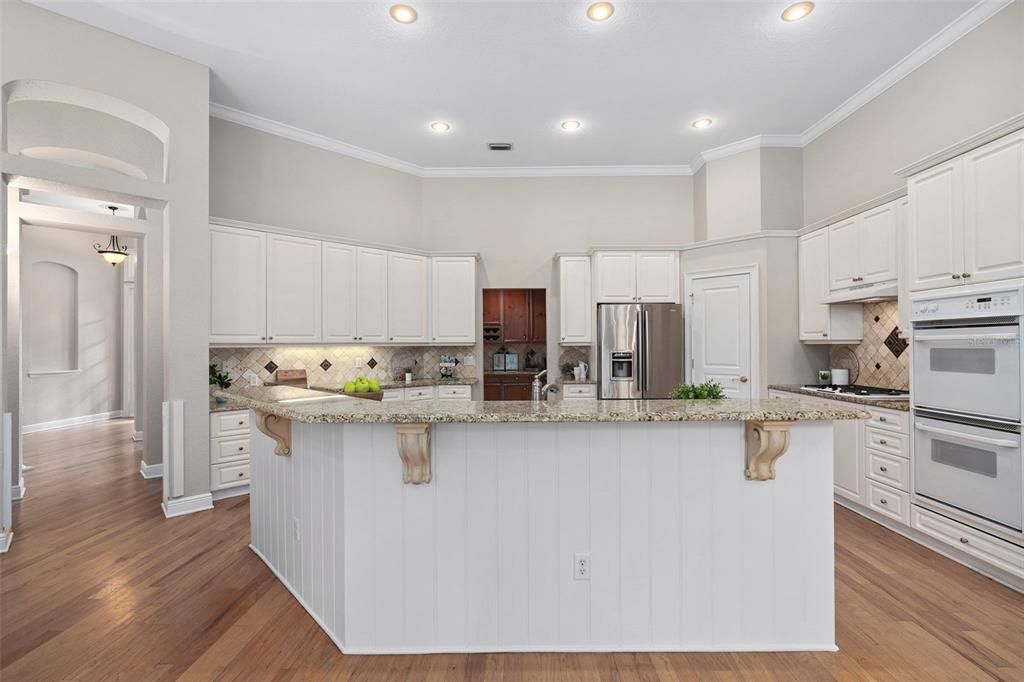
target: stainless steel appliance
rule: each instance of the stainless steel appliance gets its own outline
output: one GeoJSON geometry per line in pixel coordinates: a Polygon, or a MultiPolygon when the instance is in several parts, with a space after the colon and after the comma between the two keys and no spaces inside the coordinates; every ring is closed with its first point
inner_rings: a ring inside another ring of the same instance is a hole
{"type": "Polygon", "coordinates": [[[912,311],[913,503],[951,517],[1024,546],[1024,467],[1021,450],[1021,428],[1024,393],[1021,321],[1024,311],[1024,282],[1017,280],[995,285],[977,285],[913,296],[912,311]]]}
{"type": "Polygon", "coordinates": [[[806,385],[802,388],[825,394],[845,395],[878,400],[906,401],[910,399],[909,391],[855,384],[849,385],[841,385],[830,384],[826,385],[806,385]]]}
{"type": "Polygon", "coordinates": [[[666,399],[671,391],[684,381],[683,336],[683,310],[681,304],[598,304],[597,309],[598,354],[597,373],[600,399],[666,399]]]}

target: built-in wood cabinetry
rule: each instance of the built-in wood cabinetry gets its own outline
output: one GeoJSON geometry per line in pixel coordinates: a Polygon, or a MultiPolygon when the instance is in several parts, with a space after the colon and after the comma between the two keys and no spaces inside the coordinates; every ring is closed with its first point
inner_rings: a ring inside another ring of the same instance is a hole
{"type": "Polygon", "coordinates": [[[483,289],[482,296],[484,341],[490,343],[542,343],[546,341],[546,289],[483,289]]]}
{"type": "Polygon", "coordinates": [[[533,376],[532,372],[511,372],[507,373],[496,372],[484,374],[484,401],[494,400],[523,401],[531,399],[531,395],[533,376]]]}
{"type": "Polygon", "coordinates": [[[863,338],[862,306],[858,304],[828,304],[824,302],[830,293],[830,241],[833,235],[826,228],[801,236],[798,247],[799,271],[799,332],[801,341],[820,343],[856,343],[863,338]]]}
{"type": "Polygon", "coordinates": [[[560,343],[566,345],[589,345],[593,342],[594,313],[595,309],[592,295],[591,272],[591,259],[587,256],[563,256],[559,258],[560,343]]]}
{"type": "Polygon", "coordinates": [[[526,342],[530,340],[530,291],[526,289],[502,289],[501,293],[502,303],[502,340],[507,343],[518,342],[526,342]]]}
{"type": "Polygon", "coordinates": [[[601,251],[594,254],[596,303],[661,302],[676,303],[679,298],[678,254],[673,251],[660,252],[656,251],[601,251]]]}
{"type": "Polygon", "coordinates": [[[828,258],[829,288],[831,292],[883,282],[896,281],[898,277],[896,209],[895,202],[890,202],[826,227],[828,238],[828,258]]]}
{"type": "Polygon", "coordinates": [[[1024,276],[1024,131],[1019,131],[914,175],[908,179],[909,208],[908,224],[909,288],[914,291],[1015,278],[1024,276]]]}
{"type": "Polygon", "coordinates": [[[212,269],[210,342],[215,344],[382,343],[417,343],[474,344],[478,335],[475,256],[426,256],[220,225],[210,225],[212,269]]]}
{"type": "Polygon", "coordinates": [[[210,489],[215,499],[247,493],[250,480],[249,464],[251,447],[250,411],[245,409],[210,413],[210,489]]]}

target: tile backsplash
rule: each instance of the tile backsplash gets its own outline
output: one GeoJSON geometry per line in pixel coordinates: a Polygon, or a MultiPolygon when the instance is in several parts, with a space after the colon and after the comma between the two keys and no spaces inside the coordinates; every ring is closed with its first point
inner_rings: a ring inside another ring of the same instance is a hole
{"type": "Polygon", "coordinates": [[[860,344],[847,346],[831,346],[830,351],[831,366],[842,366],[840,356],[852,352],[859,367],[856,383],[860,384],[905,390],[909,388],[910,364],[910,349],[903,340],[897,339],[894,330],[898,328],[898,309],[896,300],[863,304],[864,324],[864,337],[860,344]]]}
{"type": "Polygon", "coordinates": [[[411,368],[415,377],[435,377],[439,375],[439,363],[441,354],[454,355],[458,360],[454,373],[459,378],[476,378],[481,371],[479,358],[475,358],[475,365],[467,365],[464,358],[475,355],[472,347],[398,347],[352,346],[249,347],[243,348],[210,347],[210,363],[220,366],[236,382],[241,381],[247,372],[255,373],[262,382],[272,381],[276,369],[305,369],[310,382],[342,383],[361,375],[381,381],[402,380],[406,368],[411,368]],[[362,367],[355,367],[358,361],[362,367]]]}

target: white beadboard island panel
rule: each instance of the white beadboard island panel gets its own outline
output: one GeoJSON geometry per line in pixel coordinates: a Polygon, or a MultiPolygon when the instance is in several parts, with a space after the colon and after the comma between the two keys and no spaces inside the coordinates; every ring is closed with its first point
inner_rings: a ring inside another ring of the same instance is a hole
{"type": "Polygon", "coordinates": [[[650,423],[566,423],[436,424],[433,428],[433,482],[423,486],[403,485],[394,427],[389,424],[293,424],[293,456],[275,456],[271,439],[254,433],[252,460],[252,547],[346,654],[490,651],[681,651],[835,650],[831,422],[797,422],[792,426],[790,450],[778,461],[776,481],[752,482],[743,477],[743,422],[650,423]],[[590,554],[590,580],[575,580],[572,567],[574,553],[590,554]]]}

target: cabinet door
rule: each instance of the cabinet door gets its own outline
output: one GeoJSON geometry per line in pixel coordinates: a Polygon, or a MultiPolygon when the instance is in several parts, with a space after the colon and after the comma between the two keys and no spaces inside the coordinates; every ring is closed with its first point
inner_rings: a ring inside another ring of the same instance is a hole
{"type": "Polygon", "coordinates": [[[356,319],[356,341],[378,342],[387,341],[388,273],[388,263],[387,252],[381,250],[365,248],[357,248],[356,319]]]}
{"type": "Polygon", "coordinates": [[[484,388],[484,401],[498,401],[503,400],[503,387],[501,384],[491,383],[485,383],[484,388]]]}
{"type": "Polygon", "coordinates": [[[823,229],[806,235],[799,240],[799,314],[800,340],[819,341],[829,339],[830,306],[822,302],[829,292],[828,261],[828,229],[823,229]]]}
{"type": "Polygon", "coordinates": [[[909,201],[906,196],[896,201],[896,220],[898,271],[898,320],[899,334],[902,338],[910,340],[910,313],[911,307],[909,283],[909,270],[907,263],[909,257],[908,246],[908,223],[909,201]]]}
{"type": "Polygon", "coordinates": [[[829,289],[833,291],[845,289],[860,283],[855,278],[859,277],[860,265],[859,259],[860,245],[860,237],[857,218],[855,217],[832,225],[827,228],[828,236],[828,257],[829,289]]]}
{"type": "Polygon", "coordinates": [[[475,343],[478,326],[476,322],[476,259],[472,257],[433,257],[432,262],[431,290],[432,294],[432,327],[431,340],[436,342],[455,343],[475,343]]]}
{"type": "Polygon", "coordinates": [[[637,252],[636,257],[636,295],[638,300],[642,302],[654,302],[677,303],[679,299],[678,293],[679,289],[678,258],[676,252],[637,252]]]}
{"type": "Polygon", "coordinates": [[[896,213],[896,201],[884,205],[857,215],[857,239],[859,247],[859,271],[856,275],[862,279],[857,284],[867,284],[894,281],[898,278],[897,268],[896,213]]]}
{"type": "Polygon", "coordinates": [[[488,325],[500,325],[501,321],[501,309],[502,305],[500,289],[484,289],[482,309],[483,317],[483,324],[488,325]]]}
{"type": "Polygon", "coordinates": [[[591,262],[589,258],[577,256],[560,257],[560,321],[561,327],[560,342],[564,344],[586,345],[592,343],[594,305],[591,298],[591,262]]]}
{"type": "Polygon", "coordinates": [[[531,399],[531,394],[532,388],[530,384],[522,383],[524,384],[505,384],[503,387],[503,400],[512,401],[527,401],[531,399]]]}
{"type": "Polygon", "coordinates": [[[529,341],[530,324],[529,313],[529,304],[530,290],[524,289],[504,289],[502,293],[502,330],[504,342],[524,342],[529,341]]]}
{"type": "Polygon", "coordinates": [[[211,260],[211,300],[210,343],[266,343],[266,318],[267,304],[266,233],[211,225],[210,230],[211,260]]]}
{"type": "Polygon", "coordinates": [[[965,283],[987,282],[1024,276],[1024,130],[984,146],[964,156],[964,274],[965,283]]]}
{"type": "Polygon", "coordinates": [[[267,341],[275,343],[303,343],[320,342],[322,333],[322,258],[320,241],[282,235],[269,234],[267,243],[267,341]]]}
{"type": "Polygon", "coordinates": [[[388,340],[399,342],[426,342],[428,333],[428,258],[418,255],[388,252],[388,340]]]}
{"type": "Polygon", "coordinates": [[[632,302],[637,300],[636,283],[636,254],[632,252],[600,252],[595,255],[597,302],[632,302]]]}
{"type": "Polygon", "coordinates": [[[546,339],[547,320],[546,313],[546,289],[532,289],[530,292],[530,341],[536,343],[544,343],[546,339]]]}
{"type": "Polygon", "coordinates": [[[357,334],[356,324],[357,316],[356,286],[357,280],[357,247],[338,243],[324,242],[322,247],[323,273],[323,342],[353,342],[357,334]]]}
{"type": "Polygon", "coordinates": [[[908,228],[908,247],[909,285],[911,292],[961,284],[964,270],[963,247],[963,202],[962,179],[963,159],[959,158],[930,169],[910,178],[908,182],[909,211],[908,228]]]}
{"type": "Polygon", "coordinates": [[[834,442],[834,493],[860,504],[865,504],[865,479],[862,424],[858,421],[836,421],[833,426],[834,442]]]}

